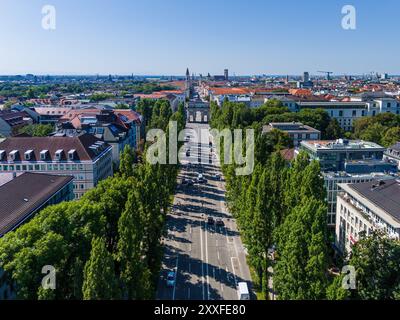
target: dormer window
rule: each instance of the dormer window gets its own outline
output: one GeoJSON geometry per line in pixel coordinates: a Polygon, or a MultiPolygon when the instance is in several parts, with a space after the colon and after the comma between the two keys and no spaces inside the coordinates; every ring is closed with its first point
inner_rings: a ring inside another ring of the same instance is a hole
{"type": "Polygon", "coordinates": [[[25,152],[24,155],[24,159],[27,160],[31,160],[33,156],[33,150],[29,150],[25,152]]]}
{"type": "Polygon", "coordinates": [[[0,161],[4,161],[5,160],[6,154],[5,150],[0,150],[0,161]]]}
{"type": "Polygon", "coordinates": [[[55,159],[58,161],[60,161],[62,158],[63,151],[64,150],[60,149],[56,151],[55,154],[55,159]]]}
{"type": "Polygon", "coordinates": [[[17,159],[18,155],[18,150],[12,150],[10,153],[10,158],[13,162],[14,161],[17,159]]]}
{"type": "Polygon", "coordinates": [[[68,154],[68,159],[70,160],[74,160],[75,158],[76,151],[77,150],[73,149],[69,151],[68,154]]]}
{"type": "Polygon", "coordinates": [[[44,161],[47,159],[49,152],[48,150],[42,150],[40,153],[40,158],[43,162],[44,161]]]}

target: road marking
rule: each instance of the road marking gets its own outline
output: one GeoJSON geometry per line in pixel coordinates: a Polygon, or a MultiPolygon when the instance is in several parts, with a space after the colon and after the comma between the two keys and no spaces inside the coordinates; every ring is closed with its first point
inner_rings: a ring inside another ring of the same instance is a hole
{"type": "Polygon", "coordinates": [[[235,271],[233,260],[234,259],[236,259],[239,260],[235,257],[231,257],[232,271],[234,279],[235,287],[237,287],[237,283],[235,271]]]}
{"type": "Polygon", "coordinates": [[[218,250],[217,252],[218,262],[220,259],[220,255],[218,250]]]}
{"type": "Polygon", "coordinates": [[[175,274],[175,278],[173,290],[173,299],[171,300],[175,300],[175,293],[177,280],[178,274],[178,267],[179,255],[177,255],[176,261],[175,274]]]}
{"type": "Polygon", "coordinates": [[[209,289],[208,268],[208,244],[207,227],[205,230],[205,239],[206,257],[206,276],[207,294],[207,300],[211,299],[210,298],[209,296],[210,294],[209,289]]]}
{"type": "Polygon", "coordinates": [[[202,295],[204,301],[204,276],[203,259],[203,249],[202,232],[202,226],[203,222],[201,220],[200,227],[200,236],[201,252],[201,262],[202,278],[202,295]]]}

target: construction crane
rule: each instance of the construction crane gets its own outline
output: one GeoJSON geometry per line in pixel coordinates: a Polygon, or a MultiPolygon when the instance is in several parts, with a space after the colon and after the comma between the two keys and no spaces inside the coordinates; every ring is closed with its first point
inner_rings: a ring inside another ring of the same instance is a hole
{"type": "Polygon", "coordinates": [[[326,75],[326,79],[329,80],[330,80],[330,74],[334,73],[330,71],[316,71],[320,73],[325,73],[326,75]]]}

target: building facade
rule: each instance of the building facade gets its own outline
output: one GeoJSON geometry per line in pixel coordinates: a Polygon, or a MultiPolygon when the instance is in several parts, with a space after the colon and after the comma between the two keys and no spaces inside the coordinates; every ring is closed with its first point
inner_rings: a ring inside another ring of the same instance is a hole
{"type": "Polygon", "coordinates": [[[397,142],[397,143],[391,146],[385,151],[384,155],[384,159],[392,162],[396,164],[399,170],[400,170],[400,142],[397,142]]]}
{"type": "Polygon", "coordinates": [[[375,143],[359,140],[353,140],[339,139],[337,140],[328,140],[302,141],[300,144],[300,148],[295,152],[305,151],[313,161],[313,159],[320,161],[321,171],[331,171],[336,172],[341,171],[345,171],[347,163],[358,161],[382,160],[385,148],[375,143]]]}
{"type": "Polygon", "coordinates": [[[336,228],[336,246],[342,253],[346,254],[350,253],[354,244],[359,240],[361,235],[370,235],[373,231],[378,230],[382,231],[388,238],[396,239],[400,239],[400,205],[398,200],[400,199],[400,182],[397,178],[390,180],[374,180],[369,182],[350,184],[339,184],[342,191],[338,195],[337,203],[336,228]]]}
{"type": "Polygon", "coordinates": [[[301,141],[316,140],[321,140],[321,133],[320,131],[309,126],[303,124],[299,122],[284,122],[282,123],[269,123],[269,125],[263,127],[263,133],[267,133],[274,129],[277,129],[287,133],[293,142],[294,146],[296,147],[300,145],[301,141]]]}
{"type": "Polygon", "coordinates": [[[17,137],[9,138],[0,143],[0,173],[13,173],[18,174],[22,172],[32,172],[73,176],[74,178],[73,184],[75,199],[79,199],[86,191],[96,186],[98,182],[113,175],[112,156],[112,147],[94,136],[89,134],[81,134],[83,135],[72,137],[17,137]]]}

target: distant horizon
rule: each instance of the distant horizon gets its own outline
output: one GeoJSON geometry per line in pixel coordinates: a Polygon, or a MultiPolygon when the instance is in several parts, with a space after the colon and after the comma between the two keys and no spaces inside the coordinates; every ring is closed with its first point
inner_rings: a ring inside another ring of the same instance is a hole
{"type": "MultiPolygon", "coordinates": [[[[25,72],[27,73],[4,74],[0,74],[0,77],[5,77],[22,76],[24,77],[28,75],[39,76],[66,76],[70,77],[74,76],[85,77],[106,77],[110,76],[137,77],[179,77],[184,78],[186,74],[152,74],[118,73],[93,73],[95,74],[90,73],[84,74],[86,73],[35,73],[25,72]]],[[[260,77],[264,76],[269,77],[296,77],[303,76],[303,73],[297,74],[284,74],[286,73],[279,74],[257,73],[255,74],[229,74],[229,77],[253,77],[255,76],[260,77]]],[[[330,77],[350,76],[354,76],[358,77],[363,76],[371,76],[370,72],[355,74],[357,73],[337,73],[339,74],[332,73],[330,77]]],[[[386,72],[380,73],[378,71],[378,75],[382,74],[386,74],[390,77],[399,77],[400,74],[394,74],[386,72]]],[[[313,77],[325,77],[324,74],[314,73],[309,72],[309,75],[313,77]]],[[[216,76],[220,76],[224,73],[220,73],[218,74],[210,74],[211,77],[216,76]]],[[[194,76],[199,78],[199,73],[195,73],[194,76]]],[[[203,79],[208,77],[206,75],[202,74],[203,79]]]]}

